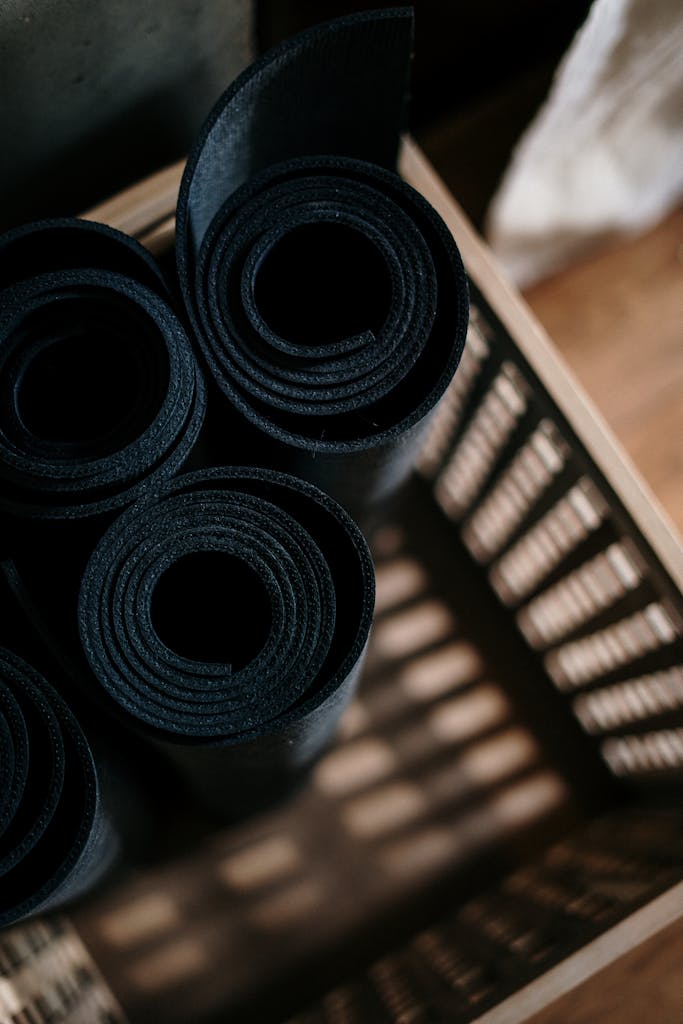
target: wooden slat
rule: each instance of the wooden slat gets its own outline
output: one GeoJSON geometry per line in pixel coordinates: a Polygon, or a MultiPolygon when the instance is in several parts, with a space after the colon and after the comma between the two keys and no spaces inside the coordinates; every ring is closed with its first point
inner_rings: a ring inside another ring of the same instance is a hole
{"type": "Polygon", "coordinates": [[[161,222],[168,219],[174,212],[181,178],[185,162],[182,160],[146,178],[122,192],[85,212],[82,216],[86,219],[102,222],[136,237],[146,236],[161,222]]]}
{"type": "MultiPolygon", "coordinates": [[[[680,883],[605,933],[516,993],[476,1019],[476,1024],[532,1024],[589,1024],[632,1024],[637,1018],[624,1015],[587,1017],[579,1015],[590,1003],[601,984],[601,972],[608,968],[620,971],[624,984],[629,983],[639,999],[646,998],[651,986],[680,986],[681,978],[678,969],[672,976],[670,959],[659,961],[657,951],[663,949],[669,935],[673,934],[680,943],[683,925],[683,883],[680,883]],[[648,949],[649,978],[635,974],[628,976],[628,966],[639,959],[639,947],[651,939],[653,944],[648,949]],[[577,1016],[567,1010],[574,1006],[577,1016]]],[[[648,1019],[657,1024],[665,1024],[665,1019],[652,1014],[648,1019]]],[[[609,1001],[603,1001],[603,1008],[609,1009],[609,1001]]]]}
{"type": "Polygon", "coordinates": [[[533,1017],[527,1024],[630,1024],[641,1024],[645,1021],[652,1021],[658,1024],[680,1024],[683,1014],[683,975],[680,970],[683,959],[683,921],[679,920],[633,950],[533,1017]]]}

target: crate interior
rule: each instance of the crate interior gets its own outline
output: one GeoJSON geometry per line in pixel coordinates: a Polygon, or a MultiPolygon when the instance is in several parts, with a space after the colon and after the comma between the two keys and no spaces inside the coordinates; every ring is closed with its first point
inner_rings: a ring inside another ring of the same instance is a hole
{"type": "Polygon", "coordinates": [[[364,676],[334,748],[320,761],[306,787],[286,804],[241,825],[200,835],[191,849],[130,871],[64,916],[31,923],[0,936],[0,969],[7,979],[25,978],[7,1021],[120,1020],[119,1010],[98,980],[98,967],[131,1024],[231,1021],[367,1022],[470,1021],[680,880],[683,873],[683,838],[680,781],[683,764],[683,681],[680,596],[669,574],[473,280],[473,312],[464,359],[428,435],[417,474],[372,536],[378,583],[377,614],[364,676]]]}

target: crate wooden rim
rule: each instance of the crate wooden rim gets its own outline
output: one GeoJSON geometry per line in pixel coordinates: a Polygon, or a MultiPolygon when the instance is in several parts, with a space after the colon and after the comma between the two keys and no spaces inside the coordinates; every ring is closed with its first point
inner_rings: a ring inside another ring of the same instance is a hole
{"type": "MultiPolygon", "coordinates": [[[[547,334],[510,285],[502,278],[495,261],[416,144],[408,137],[403,142],[400,166],[402,175],[436,207],[452,231],[461,250],[468,273],[514,339],[520,351],[606,481],[675,585],[683,589],[683,551],[678,533],[601,416],[555,350],[547,334]]],[[[577,990],[607,967],[683,918],[683,882],[669,889],[475,1019],[482,1024],[516,1024],[552,1007],[562,996],[577,990]]],[[[174,208],[185,161],[180,161],[86,212],[85,217],[106,223],[137,237],[155,253],[167,248],[174,234],[174,208]]]]}

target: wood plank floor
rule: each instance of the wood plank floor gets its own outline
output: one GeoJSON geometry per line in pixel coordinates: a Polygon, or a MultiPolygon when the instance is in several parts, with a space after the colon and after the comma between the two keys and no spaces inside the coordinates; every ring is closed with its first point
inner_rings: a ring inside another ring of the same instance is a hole
{"type": "Polygon", "coordinates": [[[612,246],[527,291],[525,297],[588,392],[679,530],[683,530],[683,207],[650,232],[612,246]]]}

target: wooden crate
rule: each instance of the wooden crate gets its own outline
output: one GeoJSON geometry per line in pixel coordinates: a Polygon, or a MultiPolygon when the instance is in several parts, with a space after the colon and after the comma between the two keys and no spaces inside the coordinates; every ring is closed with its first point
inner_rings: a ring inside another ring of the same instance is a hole
{"type": "MultiPolygon", "coordinates": [[[[491,1024],[652,1020],[672,1024],[683,1016],[683,986],[676,973],[683,949],[683,605],[681,544],[541,330],[414,144],[405,140],[401,172],[439,209],[459,244],[472,284],[472,316],[465,356],[435,419],[416,475],[398,508],[373,539],[378,578],[377,617],[365,676],[333,750],[320,762],[307,789],[286,805],[245,824],[200,839],[191,852],[137,870],[64,916],[28,924],[0,935],[0,1020],[197,1024],[218,1020],[347,1024],[481,1021],[491,1024]]],[[[182,167],[177,164],[88,213],[139,237],[159,255],[173,246],[173,208],[182,167]]]]}

